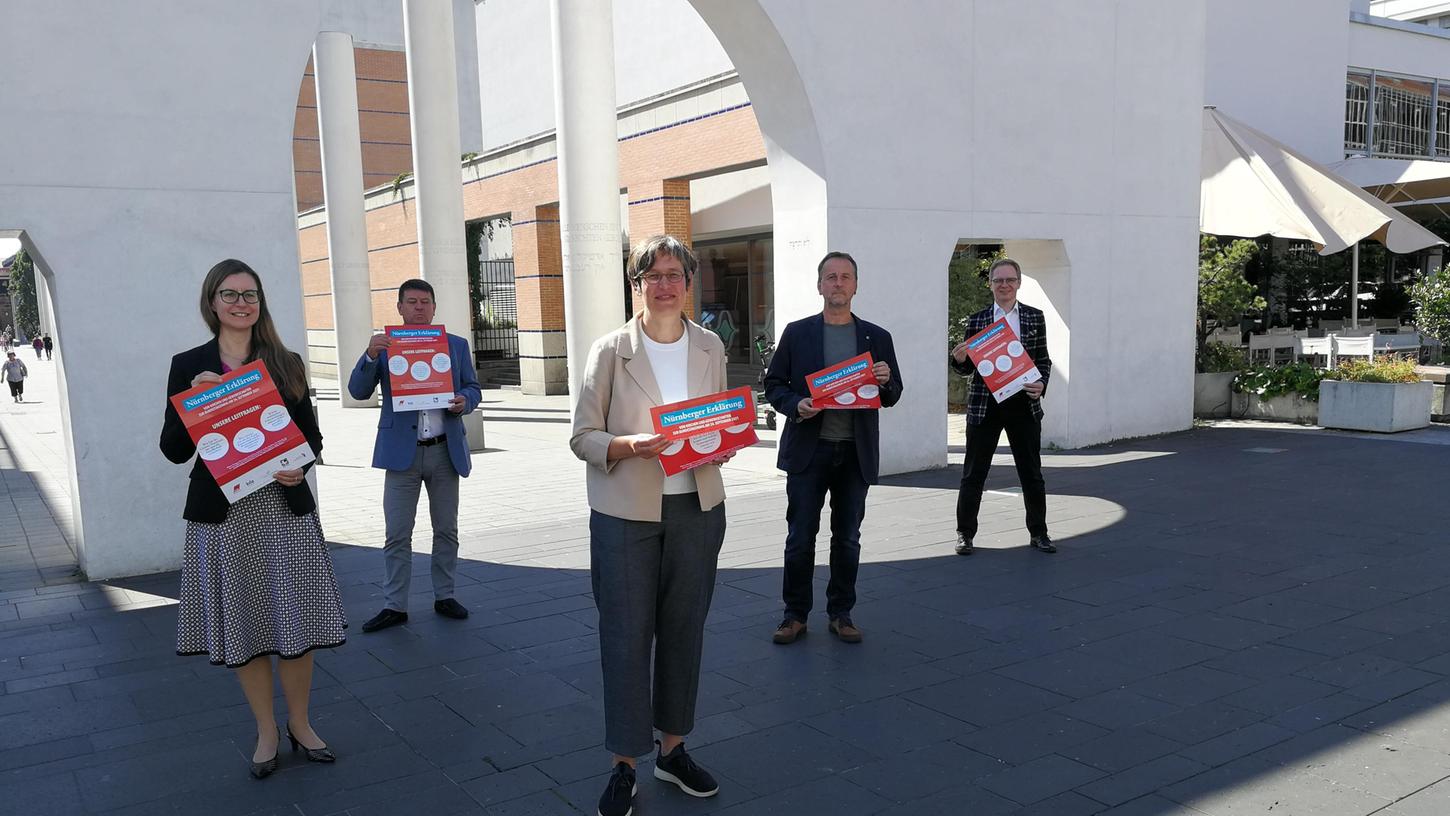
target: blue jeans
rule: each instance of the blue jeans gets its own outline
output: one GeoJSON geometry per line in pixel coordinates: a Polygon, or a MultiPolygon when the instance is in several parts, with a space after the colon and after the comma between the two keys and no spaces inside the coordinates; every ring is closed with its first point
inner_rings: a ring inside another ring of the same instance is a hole
{"type": "Polygon", "coordinates": [[[855,588],[860,556],[860,526],[864,516],[868,485],[861,474],[854,440],[838,441],[820,440],[809,465],[804,471],[787,475],[787,534],[784,560],[783,597],[786,617],[804,622],[813,605],[813,576],[815,560],[815,543],[826,494],[830,493],[830,577],[826,592],[828,617],[850,616],[856,600],[855,588]]]}

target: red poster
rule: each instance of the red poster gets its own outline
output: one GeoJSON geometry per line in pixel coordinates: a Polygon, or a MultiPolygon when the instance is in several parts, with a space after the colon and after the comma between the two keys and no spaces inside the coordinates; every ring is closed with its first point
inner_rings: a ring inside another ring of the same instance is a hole
{"type": "Polygon", "coordinates": [[[667,436],[672,440],[658,458],[666,476],[671,476],[696,467],[714,458],[754,445],[759,440],[754,429],[755,410],[753,394],[749,387],[742,387],[707,396],[668,404],[650,409],[655,432],[667,436]]]}
{"type": "Polygon", "coordinates": [[[385,331],[392,342],[386,353],[392,406],[395,412],[417,411],[446,408],[455,394],[453,383],[447,333],[442,325],[385,326],[385,331]]]}
{"type": "Polygon", "coordinates": [[[230,503],[235,502],[272,482],[274,472],[299,468],[315,460],[314,453],[300,430],[292,420],[280,394],[261,361],[256,361],[223,376],[222,382],[202,385],[170,397],[198,452],[230,503]]]}
{"type": "Polygon", "coordinates": [[[813,404],[818,409],[881,409],[879,384],[872,370],[873,360],[868,352],[806,376],[806,380],[813,404]]]}
{"type": "Polygon", "coordinates": [[[1041,374],[1026,352],[1018,337],[1004,317],[999,319],[982,331],[968,339],[967,353],[986,386],[999,403],[1020,391],[1025,384],[1041,380],[1041,374]]]}

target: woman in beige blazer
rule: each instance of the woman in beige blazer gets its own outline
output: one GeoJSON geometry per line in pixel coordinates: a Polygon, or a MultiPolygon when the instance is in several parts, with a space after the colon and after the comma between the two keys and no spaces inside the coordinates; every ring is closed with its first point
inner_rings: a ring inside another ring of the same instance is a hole
{"type": "Polygon", "coordinates": [[[585,462],[591,517],[591,579],[598,612],[605,704],[605,746],[613,755],[614,771],[599,803],[599,816],[626,816],[632,811],[636,758],[659,744],[654,775],[693,796],[708,797],[718,792],[717,782],[684,751],[683,737],[693,729],[705,619],[712,599],[718,555],[725,533],[724,491],[719,468],[729,456],[666,479],[656,458],[669,441],[653,432],[650,408],[726,389],[726,363],[723,345],[716,335],[683,316],[697,262],[690,249],[673,236],[655,236],[634,247],[627,272],[643,309],[629,323],[594,342],[574,405],[571,449],[585,462]]]}

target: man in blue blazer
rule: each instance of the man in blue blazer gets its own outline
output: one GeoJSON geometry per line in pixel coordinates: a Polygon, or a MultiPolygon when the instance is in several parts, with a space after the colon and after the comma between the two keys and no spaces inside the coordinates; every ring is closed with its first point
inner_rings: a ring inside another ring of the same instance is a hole
{"type": "Polygon", "coordinates": [[[970,556],[973,552],[982,492],[1002,432],[1005,428],[1022,487],[1030,547],[1049,554],[1057,551],[1047,531],[1045,482],[1042,473],[1040,451],[1041,422],[1044,414],[1041,404],[1053,369],[1048,352],[1045,321],[1042,311],[1016,301],[1021,282],[1021,265],[1009,258],[1001,258],[991,265],[988,276],[994,299],[993,305],[969,317],[965,335],[968,339],[1005,317],[1042,376],[1039,381],[1026,384],[1022,390],[998,404],[967,357],[967,340],[955,346],[948,362],[961,375],[972,378],[969,392],[967,446],[957,504],[957,555],[970,556]]]}
{"type": "Polygon", "coordinates": [[[826,493],[831,494],[830,580],[826,590],[829,630],[844,642],[859,643],[863,635],[851,619],[860,554],[860,525],[864,517],[868,486],[877,482],[879,466],[879,416],[875,409],[823,409],[813,404],[806,381],[807,375],[870,351],[882,407],[891,407],[899,401],[903,389],[890,333],[880,327],[856,317],[850,307],[857,288],[857,264],[844,252],[829,252],[818,266],[818,292],[823,296],[823,313],[787,325],[765,377],[766,399],[788,420],[778,445],[778,467],[787,472],[788,526],[784,560],[783,597],[786,616],[773,635],[774,643],[790,644],[806,632],[806,619],[811,609],[816,537],[826,493]]]}
{"type": "MultiPolygon", "coordinates": [[[[431,567],[436,613],[456,620],[468,617],[468,611],[454,597],[458,542],[459,478],[470,475],[471,461],[462,416],[474,410],[481,400],[481,390],[465,338],[447,334],[455,395],[446,408],[394,413],[387,369],[387,350],[391,341],[387,334],[376,334],[352,371],[347,387],[355,399],[369,399],[380,384],[383,393],[372,466],[386,470],[383,506],[385,521],[385,607],[361,627],[367,633],[406,622],[411,574],[412,536],[421,487],[427,487],[433,536],[431,567]]],[[[409,279],[399,287],[398,311],[405,325],[432,325],[436,306],[433,287],[421,279],[409,279]]]]}

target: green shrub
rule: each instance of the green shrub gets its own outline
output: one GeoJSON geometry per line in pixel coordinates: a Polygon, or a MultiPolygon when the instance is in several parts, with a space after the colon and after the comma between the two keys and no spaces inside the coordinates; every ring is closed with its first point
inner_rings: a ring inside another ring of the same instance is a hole
{"type": "Polygon", "coordinates": [[[1265,400],[1280,396],[1296,394],[1310,401],[1319,401],[1318,383],[1325,378],[1325,372],[1306,363],[1300,362],[1278,367],[1256,366],[1240,373],[1233,381],[1233,390],[1240,393],[1252,393],[1265,400]]]}
{"type": "Polygon", "coordinates": [[[1353,382],[1391,383],[1409,383],[1419,381],[1415,361],[1391,357],[1372,360],[1355,359],[1342,361],[1336,368],[1326,372],[1324,379],[1339,380],[1353,382]]]}
{"type": "Polygon", "coordinates": [[[1414,284],[1409,289],[1410,298],[1417,310],[1415,324],[1419,330],[1443,342],[1450,341],[1450,275],[1446,275],[1442,270],[1436,270],[1414,284]]]}
{"type": "Polygon", "coordinates": [[[1215,342],[1207,344],[1198,355],[1196,361],[1196,371],[1200,373],[1212,373],[1235,372],[1243,370],[1247,365],[1247,358],[1243,348],[1215,342]]]}

